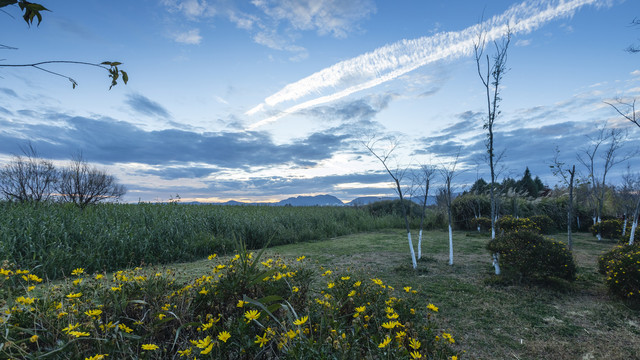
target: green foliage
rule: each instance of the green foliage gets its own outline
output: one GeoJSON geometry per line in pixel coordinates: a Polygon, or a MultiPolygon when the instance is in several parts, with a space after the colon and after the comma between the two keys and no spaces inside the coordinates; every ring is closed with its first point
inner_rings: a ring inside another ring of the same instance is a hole
{"type": "Polygon", "coordinates": [[[534,223],[535,228],[537,228],[541,234],[549,235],[555,233],[557,230],[554,222],[549,216],[545,215],[534,215],[527,218],[534,223]]]}
{"type": "Polygon", "coordinates": [[[599,272],[605,275],[605,282],[611,293],[619,297],[628,301],[636,306],[640,305],[640,244],[636,243],[632,245],[620,245],[611,250],[600,257],[598,262],[599,272]]]}
{"type": "Polygon", "coordinates": [[[489,215],[490,211],[490,200],[488,195],[479,195],[471,193],[467,193],[453,199],[452,204],[452,216],[455,224],[458,227],[465,230],[475,230],[476,226],[471,222],[480,214],[489,215]]]}
{"type": "Polygon", "coordinates": [[[50,11],[40,4],[34,3],[29,2],[24,0],[0,0],[0,8],[10,5],[18,4],[21,10],[24,11],[23,18],[29,26],[33,23],[34,18],[38,19],[37,25],[39,26],[42,20],[42,16],[39,11],[50,11]]]}
{"type": "MultiPolygon", "coordinates": [[[[593,236],[597,235],[600,230],[601,237],[611,240],[618,240],[622,239],[622,235],[623,221],[616,219],[609,219],[607,220],[603,220],[596,224],[591,226],[589,229],[593,236]]],[[[627,229],[627,235],[629,232],[630,228],[627,229]]]]}
{"type": "MultiPolygon", "coordinates": [[[[127,84],[129,79],[128,74],[124,71],[118,69],[118,66],[122,64],[121,62],[115,62],[105,61],[100,64],[109,66],[108,70],[111,81],[111,86],[109,87],[109,91],[113,86],[117,85],[117,81],[121,74],[124,83],[127,84]]],[[[73,85],[74,89],[76,84],[73,85]]]]}
{"type": "Polygon", "coordinates": [[[367,279],[339,270],[333,271],[322,269],[320,274],[304,264],[304,255],[291,263],[279,258],[262,260],[260,256],[242,250],[232,258],[220,261],[212,254],[208,275],[182,282],[170,271],[151,272],[138,269],[116,272],[111,280],[102,274],[89,275],[82,269],[76,269],[71,277],[56,286],[48,284],[34,290],[41,280],[26,272],[1,268],[0,294],[13,294],[0,300],[3,310],[0,326],[0,358],[139,359],[179,358],[218,359],[313,359],[408,358],[449,359],[456,354],[451,347],[455,340],[451,334],[442,331],[435,318],[438,308],[431,304],[424,306],[424,295],[410,288],[395,290],[378,279],[367,279]],[[309,290],[312,284],[321,290],[312,294],[309,290]]]}
{"type": "Polygon", "coordinates": [[[576,279],[576,267],[572,254],[566,247],[564,243],[550,240],[535,232],[524,230],[517,230],[499,236],[488,243],[487,248],[491,253],[498,253],[500,266],[505,276],[520,280],[545,280],[556,278],[572,281],[576,279]]]}
{"type": "Polygon", "coordinates": [[[303,208],[283,207],[189,205],[167,204],[101,204],[82,210],[69,204],[25,204],[0,202],[0,257],[34,270],[38,275],[59,278],[82,266],[89,271],[107,271],[144,264],[157,264],[200,259],[213,252],[225,253],[233,249],[233,239],[237,236],[242,237],[250,249],[262,248],[271,239],[271,246],[315,240],[383,228],[402,226],[402,219],[391,216],[372,217],[367,211],[346,207],[308,207],[303,208]]]}
{"type": "Polygon", "coordinates": [[[471,221],[471,225],[473,229],[477,229],[479,225],[481,231],[490,231],[491,229],[491,219],[486,217],[481,217],[477,218],[473,218],[471,221]]]}
{"type": "Polygon", "coordinates": [[[502,217],[497,221],[496,226],[498,230],[507,233],[517,231],[530,231],[540,233],[541,229],[537,225],[535,222],[528,218],[516,218],[510,215],[507,215],[502,217]]]}

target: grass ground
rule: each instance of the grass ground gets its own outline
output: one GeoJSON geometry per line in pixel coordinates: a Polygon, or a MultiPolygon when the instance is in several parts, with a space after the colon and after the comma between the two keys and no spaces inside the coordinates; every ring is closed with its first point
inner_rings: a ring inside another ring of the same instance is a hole
{"type": "MultiPolygon", "coordinates": [[[[400,230],[385,231],[345,236],[323,241],[274,247],[268,250],[266,256],[279,255],[290,258],[303,255],[319,265],[331,269],[350,269],[355,272],[363,272],[370,277],[377,277],[396,287],[411,286],[425,296],[425,305],[431,302],[440,307],[439,320],[445,330],[452,333],[460,350],[466,351],[464,358],[479,359],[640,359],[640,312],[630,309],[616,299],[608,295],[601,275],[597,273],[597,257],[614,245],[610,242],[598,242],[589,234],[578,234],[574,239],[574,254],[578,267],[578,280],[568,288],[544,286],[505,284],[495,280],[489,256],[485,248],[487,237],[460,232],[454,233],[454,266],[448,266],[448,233],[438,231],[426,232],[423,242],[423,256],[415,272],[411,267],[406,234],[400,230]]],[[[176,265],[186,276],[199,274],[206,269],[205,261],[176,265]]]]}

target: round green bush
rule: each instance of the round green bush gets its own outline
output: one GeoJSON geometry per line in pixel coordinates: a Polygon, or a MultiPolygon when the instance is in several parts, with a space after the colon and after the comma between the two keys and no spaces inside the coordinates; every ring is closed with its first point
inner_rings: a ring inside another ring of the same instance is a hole
{"type": "Polygon", "coordinates": [[[611,293],[628,301],[636,305],[640,305],[640,244],[636,243],[632,245],[620,245],[611,250],[600,257],[598,262],[599,272],[606,276],[605,281],[608,288],[611,293]]]}
{"type": "Polygon", "coordinates": [[[505,276],[516,278],[520,281],[525,280],[545,280],[551,278],[558,278],[573,282],[576,277],[576,266],[572,254],[566,247],[564,243],[550,240],[535,232],[525,230],[505,233],[490,241],[487,246],[488,250],[499,255],[499,264],[505,276]]]}
{"type": "Polygon", "coordinates": [[[590,227],[590,231],[593,236],[597,236],[599,230],[600,231],[602,238],[606,238],[611,240],[622,239],[622,233],[623,221],[616,219],[610,219],[608,220],[603,220],[590,227]]]}
{"type": "Polygon", "coordinates": [[[554,233],[557,231],[555,223],[548,215],[534,215],[529,217],[529,220],[531,220],[539,230],[541,234],[549,235],[554,233]]]}
{"type": "Polygon", "coordinates": [[[491,219],[486,217],[480,217],[476,218],[472,218],[471,223],[472,229],[477,230],[478,227],[480,227],[480,231],[489,231],[491,228],[491,219]]]}
{"type": "Polygon", "coordinates": [[[510,215],[506,215],[497,220],[496,227],[502,232],[507,233],[515,231],[530,231],[540,233],[540,229],[535,222],[528,218],[516,218],[510,215]]]}

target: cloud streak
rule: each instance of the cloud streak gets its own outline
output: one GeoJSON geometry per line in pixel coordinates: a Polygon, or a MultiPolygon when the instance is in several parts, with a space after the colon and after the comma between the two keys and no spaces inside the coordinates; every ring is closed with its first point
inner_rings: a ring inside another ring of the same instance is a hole
{"type": "Polygon", "coordinates": [[[485,31],[488,42],[501,38],[509,28],[513,34],[524,34],[532,32],[546,23],[553,20],[572,16],[578,9],[587,5],[603,5],[603,0],[538,0],[525,2],[511,7],[502,14],[497,15],[486,21],[456,32],[444,32],[431,36],[401,41],[378,48],[373,51],[338,63],[288,85],[279,91],[268,97],[262,103],[247,111],[245,115],[255,115],[283,103],[295,101],[303,101],[274,115],[248,126],[250,130],[274,122],[287,115],[309,108],[337,100],[358,92],[386,83],[414,70],[437,61],[457,58],[471,54],[480,31],[485,31]],[[327,91],[327,95],[315,96],[327,91]],[[313,98],[305,100],[309,95],[313,98]]]}

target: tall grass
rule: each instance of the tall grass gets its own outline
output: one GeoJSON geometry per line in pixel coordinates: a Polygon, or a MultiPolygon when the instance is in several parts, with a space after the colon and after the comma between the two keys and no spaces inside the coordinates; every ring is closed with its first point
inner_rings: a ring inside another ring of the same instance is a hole
{"type": "Polygon", "coordinates": [[[394,215],[374,216],[362,209],[330,207],[302,207],[230,206],[163,204],[101,204],[81,210],[67,204],[18,204],[0,202],[0,259],[10,261],[51,279],[67,275],[76,267],[83,267],[88,271],[108,271],[129,266],[187,261],[205,257],[212,252],[224,253],[232,249],[231,243],[234,237],[241,237],[250,249],[260,248],[267,244],[278,245],[322,239],[376,229],[402,226],[402,220],[394,215]]]}

